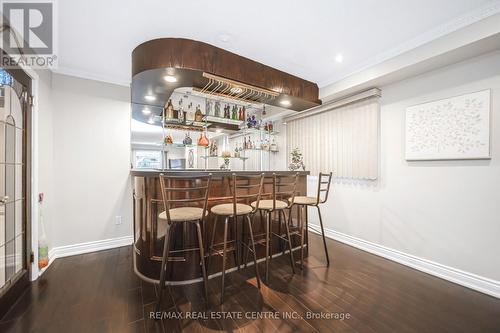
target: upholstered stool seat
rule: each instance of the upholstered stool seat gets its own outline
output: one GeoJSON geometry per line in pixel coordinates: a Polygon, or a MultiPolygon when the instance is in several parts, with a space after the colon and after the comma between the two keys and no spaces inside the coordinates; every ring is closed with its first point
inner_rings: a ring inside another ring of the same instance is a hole
{"type": "MultiPolygon", "coordinates": [[[[288,204],[285,202],[278,200],[275,201],[275,207],[273,207],[273,200],[260,200],[258,204],[258,209],[268,210],[277,209],[283,209],[288,208],[288,204]]],[[[255,201],[251,203],[251,207],[256,207],[257,203],[256,201],[255,201]]]]}
{"type": "MultiPolygon", "coordinates": [[[[318,199],[315,197],[299,196],[295,196],[293,200],[294,204],[305,205],[309,205],[316,204],[318,199]]],[[[290,198],[289,200],[291,203],[292,198],[290,198]]]]}
{"type": "MultiPolygon", "coordinates": [[[[220,204],[215,206],[210,209],[213,214],[225,216],[232,216],[234,212],[234,208],[232,203],[229,203],[225,204],[220,204]]],[[[245,204],[237,203],[236,206],[236,215],[240,216],[241,215],[249,214],[253,210],[251,206],[245,204]]]]}
{"type": "MultiPolygon", "coordinates": [[[[190,221],[201,220],[203,217],[203,209],[196,207],[181,207],[177,208],[169,209],[170,220],[175,222],[190,221]]],[[[164,211],[159,214],[159,219],[167,220],[166,210],[164,211]]],[[[209,211],[205,211],[205,215],[207,215],[209,211]]]]}

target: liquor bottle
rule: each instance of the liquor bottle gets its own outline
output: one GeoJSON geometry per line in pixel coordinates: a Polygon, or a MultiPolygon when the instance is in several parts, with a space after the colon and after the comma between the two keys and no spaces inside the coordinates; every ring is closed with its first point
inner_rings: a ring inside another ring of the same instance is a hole
{"type": "Polygon", "coordinates": [[[239,157],[239,151],[237,145],[235,147],[234,153],[234,157],[239,157]]]}
{"type": "Polygon", "coordinates": [[[188,111],[187,109],[186,117],[185,117],[187,122],[193,122],[195,119],[195,114],[192,109],[192,101],[188,106],[188,111]]]}
{"type": "Polygon", "coordinates": [[[195,121],[198,122],[203,122],[203,113],[201,111],[200,105],[197,105],[195,115],[195,121]]]}
{"type": "Polygon", "coordinates": [[[206,99],[205,108],[205,114],[208,116],[213,116],[214,114],[213,115],[212,102],[210,100],[206,99]]]}
{"type": "Polygon", "coordinates": [[[247,144],[246,137],[244,137],[243,148],[243,149],[247,149],[247,144]]]}
{"type": "Polygon", "coordinates": [[[275,141],[275,138],[273,138],[272,144],[270,146],[270,151],[276,152],[278,151],[278,147],[275,141]]]}
{"type": "Polygon", "coordinates": [[[215,108],[214,106],[215,111],[213,112],[215,112],[215,116],[218,117],[222,117],[221,111],[220,108],[220,102],[218,101],[215,102],[215,108]]]}
{"type": "Polygon", "coordinates": [[[237,120],[237,109],[236,105],[233,105],[232,110],[231,119],[236,120],[237,120]]]}
{"type": "Polygon", "coordinates": [[[190,133],[189,132],[185,134],[185,139],[184,137],[183,144],[186,145],[190,145],[192,144],[192,140],[190,136],[190,133]]]}
{"type": "Polygon", "coordinates": [[[179,101],[178,115],[177,117],[179,122],[182,123],[184,122],[184,113],[182,104],[183,100],[182,97],[179,101]]]}
{"type": "Polygon", "coordinates": [[[245,121],[246,117],[245,112],[246,114],[245,106],[243,106],[241,111],[240,118],[241,121],[245,121]]]}
{"type": "Polygon", "coordinates": [[[166,107],[165,119],[167,120],[171,120],[174,119],[174,111],[171,99],[170,98],[166,107]]]}

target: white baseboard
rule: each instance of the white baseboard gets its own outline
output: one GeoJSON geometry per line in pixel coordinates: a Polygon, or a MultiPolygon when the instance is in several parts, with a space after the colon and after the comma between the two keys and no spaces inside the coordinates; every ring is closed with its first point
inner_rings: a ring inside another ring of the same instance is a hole
{"type": "MultiPolygon", "coordinates": [[[[500,281],[494,280],[477,275],[421,258],[371,242],[345,234],[336,231],[331,229],[325,228],[325,236],[330,238],[357,248],[399,263],[446,280],[463,286],[495,297],[500,299],[500,281]]],[[[317,225],[310,224],[309,229],[313,232],[320,234],[320,227],[317,225]]]]}
{"type": "Polygon", "coordinates": [[[59,258],[76,255],[99,251],[130,245],[133,243],[133,236],[125,236],[116,238],[94,241],[70,245],[51,248],[49,251],[49,265],[40,271],[39,274],[40,275],[48,268],[53,261],[59,258]]]}

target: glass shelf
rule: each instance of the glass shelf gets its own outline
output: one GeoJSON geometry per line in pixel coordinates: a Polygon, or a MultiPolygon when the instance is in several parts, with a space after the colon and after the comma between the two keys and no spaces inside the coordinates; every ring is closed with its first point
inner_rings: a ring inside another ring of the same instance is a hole
{"type": "Polygon", "coordinates": [[[204,159],[213,158],[217,158],[226,159],[224,158],[231,159],[235,159],[246,160],[249,158],[247,157],[230,157],[214,156],[202,156],[200,157],[204,159]]]}
{"type": "Polygon", "coordinates": [[[242,120],[238,120],[227,118],[213,116],[207,115],[203,117],[205,118],[204,119],[209,122],[220,123],[236,125],[240,125],[244,123],[244,121],[242,120]]]}
{"type": "Polygon", "coordinates": [[[188,144],[178,143],[174,143],[172,144],[165,144],[163,145],[167,147],[180,148],[187,148],[198,147],[206,149],[210,148],[207,146],[202,146],[195,144],[188,144]]]}
{"type": "Polygon", "coordinates": [[[280,133],[276,131],[269,131],[264,129],[260,129],[251,127],[249,128],[245,128],[241,129],[241,132],[254,133],[262,133],[264,134],[275,135],[280,133]]]}
{"type": "Polygon", "coordinates": [[[243,149],[243,151],[257,151],[272,152],[276,152],[276,153],[280,151],[276,150],[265,149],[257,148],[252,148],[250,149],[243,149]]]}

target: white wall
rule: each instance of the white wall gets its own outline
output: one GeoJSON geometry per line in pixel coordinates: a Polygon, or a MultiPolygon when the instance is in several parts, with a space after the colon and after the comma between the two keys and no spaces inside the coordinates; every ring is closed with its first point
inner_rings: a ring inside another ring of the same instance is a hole
{"type": "MultiPolygon", "coordinates": [[[[40,146],[41,163],[40,168],[40,179],[53,179],[53,183],[40,186],[40,191],[47,191],[47,205],[50,201],[50,207],[44,210],[45,219],[50,226],[48,233],[51,247],[56,247],[132,235],[132,193],[129,179],[130,161],[130,88],[100,82],[53,74],[52,79],[52,88],[50,97],[52,110],[52,134],[46,133],[46,143],[40,146]],[[123,225],[114,225],[115,216],[123,216],[123,225]],[[53,140],[52,148],[50,144],[51,136],[53,140]]],[[[40,119],[40,132],[50,131],[50,120],[43,110],[40,119]]]]}
{"type": "MultiPolygon", "coordinates": [[[[54,214],[53,214],[55,202],[54,181],[54,157],[53,124],[53,108],[51,96],[52,82],[52,75],[51,71],[45,70],[38,70],[38,94],[37,98],[38,108],[38,127],[37,138],[39,154],[38,155],[38,192],[44,193],[44,200],[42,208],[43,219],[46,235],[51,235],[54,219],[54,214]]],[[[49,247],[52,245],[50,237],[47,239],[49,243],[49,247]]]]}
{"type": "MultiPolygon", "coordinates": [[[[500,281],[500,266],[498,262],[500,245],[500,52],[495,52],[387,86],[382,87],[380,149],[380,176],[377,182],[337,182],[333,184],[333,194],[322,211],[326,227],[335,231],[467,272],[495,280],[500,281]],[[404,158],[404,113],[407,106],[477,91],[483,89],[492,89],[491,160],[460,161],[406,162],[404,158]]],[[[309,217],[316,223],[316,211],[310,211],[309,217]]],[[[310,190],[316,184],[311,183],[310,190]]]]}

